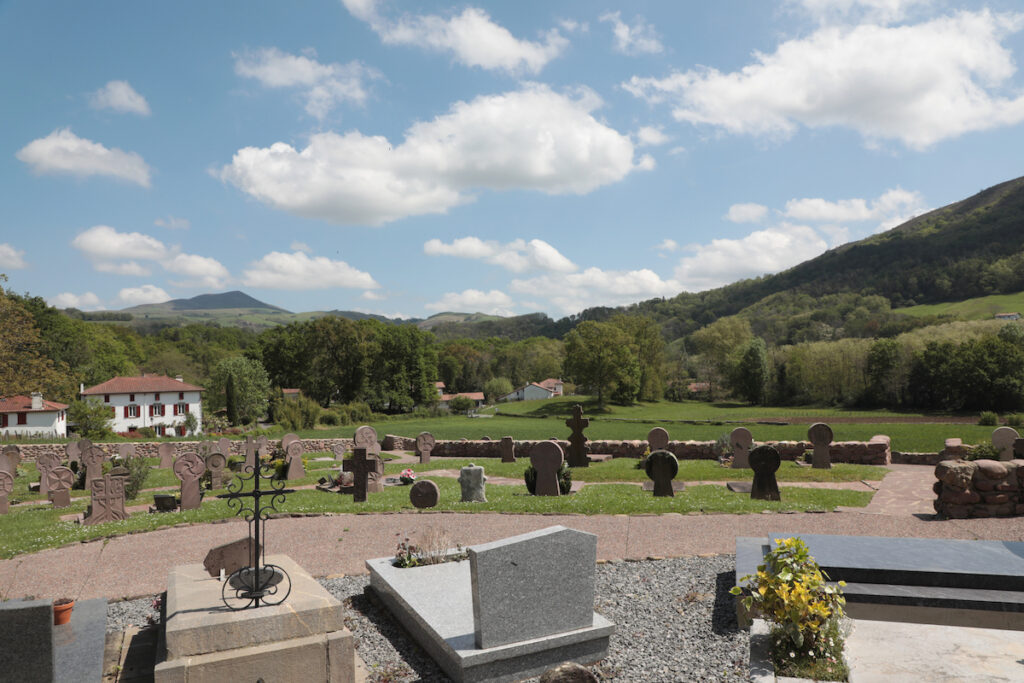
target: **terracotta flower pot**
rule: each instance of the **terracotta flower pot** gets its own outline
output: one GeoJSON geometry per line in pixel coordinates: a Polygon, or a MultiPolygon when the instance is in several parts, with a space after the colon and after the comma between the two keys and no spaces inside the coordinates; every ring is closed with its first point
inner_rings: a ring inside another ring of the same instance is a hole
{"type": "Polygon", "coordinates": [[[54,625],[68,624],[75,602],[72,600],[62,604],[55,603],[53,606],[54,616],[54,625]]]}

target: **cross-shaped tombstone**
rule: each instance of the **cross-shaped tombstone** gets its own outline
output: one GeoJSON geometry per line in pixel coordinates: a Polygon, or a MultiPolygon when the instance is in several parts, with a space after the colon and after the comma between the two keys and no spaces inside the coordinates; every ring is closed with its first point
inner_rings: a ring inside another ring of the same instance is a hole
{"type": "Polygon", "coordinates": [[[251,469],[255,469],[257,461],[257,445],[251,436],[247,436],[245,441],[244,450],[245,455],[244,470],[247,471],[251,469]]]}
{"type": "Polygon", "coordinates": [[[752,450],[749,457],[750,465],[754,472],[754,476],[750,495],[751,499],[766,500],[781,500],[780,494],[775,474],[781,463],[780,455],[773,446],[763,445],[752,450]]]}
{"type": "Polygon", "coordinates": [[[738,427],[730,433],[730,441],[733,451],[733,455],[732,468],[749,468],[749,454],[753,444],[752,434],[746,427],[738,427]]]}
{"type": "Polygon", "coordinates": [[[78,462],[80,458],[80,450],[77,442],[73,441],[70,441],[64,445],[64,449],[69,463],[74,462],[78,462]]]}
{"type": "Polygon", "coordinates": [[[173,467],[176,451],[176,445],[173,443],[165,442],[158,445],[158,453],[160,460],[158,467],[163,469],[167,469],[173,467]]]}
{"type": "Polygon", "coordinates": [[[122,443],[117,446],[118,457],[123,460],[135,457],[136,449],[135,444],[126,443],[122,443]]]}
{"type": "Polygon", "coordinates": [[[48,478],[50,489],[50,494],[49,496],[54,508],[67,508],[70,504],[70,490],[73,485],[75,477],[71,469],[61,466],[53,468],[49,473],[48,478]]]}
{"type": "Polygon", "coordinates": [[[664,428],[656,427],[650,430],[647,436],[648,445],[652,453],[661,450],[666,450],[670,441],[669,434],[664,428]]]}
{"type": "Polygon", "coordinates": [[[536,481],[534,495],[541,496],[560,496],[558,473],[564,459],[562,448],[555,442],[549,441],[536,443],[529,454],[532,467],[536,470],[536,481]]]}
{"type": "Polygon", "coordinates": [[[345,445],[342,443],[336,443],[332,448],[336,461],[340,461],[344,460],[344,455],[346,451],[345,445]]]}
{"type": "Polygon", "coordinates": [[[288,433],[283,436],[281,440],[281,448],[284,453],[288,453],[288,448],[291,443],[296,442],[300,440],[296,434],[292,433],[288,433]]]}
{"type": "Polygon", "coordinates": [[[7,514],[9,511],[9,497],[13,489],[14,477],[8,472],[4,470],[0,470],[0,514],[7,514]]]}
{"type": "Polygon", "coordinates": [[[381,452],[377,434],[374,428],[364,425],[356,429],[354,436],[354,448],[361,448],[366,450],[368,454],[377,455],[381,452]]]}
{"type": "Polygon", "coordinates": [[[505,436],[500,440],[501,462],[506,463],[512,463],[516,462],[515,453],[515,443],[513,437],[509,436],[505,436]]]}
{"type": "Polygon", "coordinates": [[[217,451],[224,455],[226,460],[231,454],[231,440],[225,437],[223,437],[218,440],[217,445],[217,451]]]}
{"type": "Polygon", "coordinates": [[[201,502],[201,495],[199,480],[205,471],[206,467],[204,462],[198,454],[190,452],[182,455],[176,459],[172,469],[181,482],[180,495],[181,499],[180,510],[199,509],[201,502]]]}
{"type": "Polygon", "coordinates": [[[993,446],[1000,450],[999,461],[1008,461],[1014,459],[1014,443],[1020,437],[1016,430],[1010,427],[1003,426],[994,430],[991,437],[993,446]]]}
{"type": "Polygon", "coordinates": [[[78,455],[79,461],[84,454],[91,448],[92,448],[93,444],[88,438],[83,438],[78,440],[77,444],[78,450],[78,455]]]}
{"type": "Polygon", "coordinates": [[[461,502],[487,502],[485,491],[485,483],[487,479],[482,466],[475,466],[472,462],[469,465],[460,469],[460,475],[458,479],[460,483],[461,493],[461,502]]]}
{"type": "Polygon", "coordinates": [[[91,504],[89,513],[83,520],[83,524],[90,525],[127,519],[127,513],[124,506],[125,498],[125,478],[121,476],[113,476],[108,474],[91,481],[91,504]]]}
{"type": "Polygon", "coordinates": [[[81,454],[82,462],[86,467],[86,488],[90,490],[92,485],[93,481],[100,479],[103,475],[102,469],[106,456],[105,452],[100,448],[96,446],[92,446],[81,454]]]}
{"type": "Polygon", "coordinates": [[[268,453],[270,449],[270,445],[268,437],[265,435],[259,435],[256,440],[256,444],[257,452],[262,454],[268,453]]]}
{"type": "Polygon", "coordinates": [[[59,456],[53,453],[43,453],[36,457],[36,466],[40,476],[40,482],[39,493],[45,497],[47,496],[51,488],[49,478],[52,470],[61,464],[59,456]]]}
{"type": "Polygon", "coordinates": [[[305,477],[305,472],[302,457],[304,450],[301,441],[295,440],[290,442],[286,450],[287,472],[286,476],[287,480],[293,480],[305,477]]]}
{"type": "Polygon", "coordinates": [[[365,502],[367,498],[367,488],[368,478],[371,472],[376,472],[376,458],[368,458],[366,448],[354,448],[352,457],[345,464],[349,466],[344,469],[353,472],[354,502],[365,502]]]}
{"type": "Polygon", "coordinates": [[[658,450],[649,455],[645,464],[645,470],[648,476],[653,482],[653,496],[658,497],[674,497],[673,480],[678,473],[678,462],[675,456],[667,450],[658,450]]]}
{"type": "Polygon", "coordinates": [[[582,431],[589,425],[589,419],[583,418],[583,410],[581,404],[576,404],[573,408],[573,417],[564,422],[572,431],[569,440],[570,444],[567,459],[570,467],[588,467],[590,463],[586,450],[587,439],[582,431]]]}
{"type": "Polygon", "coordinates": [[[431,452],[434,448],[436,441],[433,435],[428,432],[421,432],[416,439],[416,448],[419,455],[419,460],[421,464],[429,463],[431,452]]]}
{"type": "Polygon", "coordinates": [[[423,479],[414,483],[410,490],[410,502],[417,508],[427,508],[436,506],[439,501],[439,488],[434,481],[423,479]]]}
{"type": "Polygon", "coordinates": [[[826,423],[815,423],[808,430],[808,439],[813,444],[812,467],[818,469],[831,469],[830,445],[833,439],[833,431],[826,423]]]}
{"type": "Polygon", "coordinates": [[[227,459],[223,453],[214,452],[210,454],[206,460],[206,469],[211,473],[211,490],[216,490],[222,488],[223,484],[223,473],[227,463],[227,459]]]}

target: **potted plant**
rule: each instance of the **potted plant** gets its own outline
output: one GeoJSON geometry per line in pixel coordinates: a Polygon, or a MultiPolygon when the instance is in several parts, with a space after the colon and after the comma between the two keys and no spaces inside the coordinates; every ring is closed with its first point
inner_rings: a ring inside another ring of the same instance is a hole
{"type": "Polygon", "coordinates": [[[53,604],[54,620],[54,625],[62,625],[68,623],[75,603],[74,599],[65,597],[65,598],[56,599],[53,604]]]}
{"type": "Polygon", "coordinates": [[[409,485],[415,482],[416,476],[415,472],[411,468],[407,468],[400,473],[399,478],[400,482],[404,485],[409,485]]]}

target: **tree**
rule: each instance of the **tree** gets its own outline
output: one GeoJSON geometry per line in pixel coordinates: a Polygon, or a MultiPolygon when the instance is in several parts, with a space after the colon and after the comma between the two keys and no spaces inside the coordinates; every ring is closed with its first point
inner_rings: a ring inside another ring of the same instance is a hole
{"type": "Polygon", "coordinates": [[[72,401],[68,407],[68,422],[74,424],[76,432],[83,437],[94,439],[109,437],[112,433],[110,424],[112,417],[112,413],[110,407],[94,401],[81,399],[72,401]]]}
{"type": "Polygon", "coordinates": [[[226,406],[226,389],[230,379],[234,389],[238,424],[246,424],[258,419],[266,414],[270,389],[270,383],[266,372],[261,364],[242,355],[222,360],[215,368],[211,381],[210,393],[208,397],[211,407],[215,410],[226,406]]]}
{"type": "Polygon", "coordinates": [[[449,410],[453,412],[464,413],[469,411],[474,407],[475,403],[472,399],[466,396],[454,396],[448,401],[449,410]]]}
{"type": "Polygon", "coordinates": [[[513,392],[513,387],[511,381],[503,377],[496,377],[487,381],[483,386],[485,396],[488,402],[494,402],[499,398],[513,392]]]}
{"type": "Polygon", "coordinates": [[[664,340],[660,327],[651,316],[618,315],[609,320],[631,337],[636,350],[636,359],[638,364],[639,380],[636,394],[641,400],[652,401],[660,400],[664,393],[664,340]]]}
{"type": "Polygon", "coordinates": [[[762,405],[766,403],[768,383],[770,378],[770,373],[767,350],[764,341],[758,337],[754,337],[747,345],[736,367],[733,387],[742,398],[752,404],[762,405]]]}
{"type": "Polygon", "coordinates": [[[606,398],[621,384],[639,384],[639,368],[631,338],[614,324],[584,321],[565,336],[565,374],[578,384],[584,385],[596,395],[599,405],[603,407],[606,398]]]}
{"type": "Polygon", "coordinates": [[[31,314],[13,297],[0,288],[0,359],[0,396],[25,395],[38,390],[51,397],[70,398],[75,392],[74,380],[69,377],[68,368],[63,364],[54,364],[47,354],[47,350],[31,314]]]}
{"type": "Polygon", "coordinates": [[[239,418],[236,394],[235,390],[234,377],[232,374],[228,374],[226,379],[225,390],[226,412],[229,423],[233,425],[239,424],[239,418]]]}
{"type": "Polygon", "coordinates": [[[197,433],[199,426],[198,420],[194,413],[190,413],[186,414],[183,425],[186,431],[186,435],[194,435],[197,433]]]}

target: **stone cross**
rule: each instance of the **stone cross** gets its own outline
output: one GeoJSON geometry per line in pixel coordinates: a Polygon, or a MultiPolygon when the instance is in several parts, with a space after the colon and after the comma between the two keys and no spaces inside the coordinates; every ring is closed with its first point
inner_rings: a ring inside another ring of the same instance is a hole
{"type": "Polygon", "coordinates": [[[291,443],[296,442],[300,440],[296,434],[292,433],[288,433],[283,436],[281,440],[281,448],[283,452],[288,453],[288,447],[291,443]]]}
{"type": "Polygon", "coordinates": [[[191,452],[183,454],[175,460],[173,467],[174,474],[178,477],[181,482],[180,494],[181,498],[180,510],[199,509],[201,502],[201,495],[199,480],[206,468],[205,464],[198,454],[191,452]]]}
{"type": "Polygon", "coordinates": [[[340,461],[344,460],[344,454],[346,450],[345,445],[341,443],[337,443],[332,447],[332,451],[335,457],[335,460],[340,461]]]}
{"type": "Polygon", "coordinates": [[[166,469],[172,467],[176,453],[176,444],[164,442],[158,446],[158,453],[160,460],[158,467],[166,469]]]}
{"type": "Polygon", "coordinates": [[[8,472],[4,470],[0,470],[0,514],[7,514],[9,511],[9,497],[13,489],[14,477],[8,472]]]}
{"type": "Polygon", "coordinates": [[[136,449],[135,444],[126,443],[122,443],[117,446],[118,458],[125,460],[135,457],[136,449]]]}
{"type": "Polygon", "coordinates": [[[251,471],[256,468],[257,458],[257,445],[251,436],[247,436],[246,439],[244,449],[245,455],[244,470],[251,471]]]}
{"type": "Polygon", "coordinates": [[[354,502],[365,502],[367,498],[367,486],[368,478],[371,472],[376,472],[376,458],[367,458],[367,449],[363,448],[354,448],[352,457],[344,464],[349,465],[345,470],[353,472],[354,502]]]}
{"type": "Polygon", "coordinates": [[[77,442],[71,441],[65,444],[65,453],[69,462],[78,462],[80,457],[80,450],[77,442]]]}
{"type": "Polygon", "coordinates": [[[305,472],[302,457],[304,450],[301,441],[295,440],[290,442],[286,451],[286,459],[288,465],[286,479],[291,480],[300,479],[305,477],[305,472]]]}
{"type": "Polygon", "coordinates": [[[648,444],[651,452],[667,449],[669,442],[669,434],[664,428],[656,427],[649,431],[647,438],[648,444]]]}
{"type": "Polygon", "coordinates": [[[374,428],[364,425],[356,429],[354,436],[354,448],[361,448],[366,450],[368,454],[377,455],[380,453],[380,445],[378,441],[378,436],[374,428]]]}
{"type": "Polygon", "coordinates": [[[430,455],[436,443],[435,437],[428,432],[421,432],[416,439],[416,446],[419,456],[419,460],[421,464],[430,463],[430,455]]]}
{"type": "Polygon", "coordinates": [[[818,469],[831,469],[830,445],[833,439],[833,431],[826,423],[815,423],[808,430],[808,439],[813,444],[812,467],[818,469]]]}
{"type": "Polygon", "coordinates": [[[72,488],[75,478],[74,472],[68,467],[58,466],[50,470],[48,477],[50,492],[49,496],[54,508],[67,508],[70,504],[70,489],[72,488]]]}
{"type": "Polygon", "coordinates": [[[222,453],[215,452],[209,455],[206,461],[206,469],[211,473],[211,490],[216,490],[222,488],[223,484],[223,475],[227,462],[226,456],[222,453]]]}
{"type": "Polygon", "coordinates": [[[752,434],[746,427],[738,427],[731,432],[730,441],[733,451],[732,468],[749,468],[749,454],[753,444],[752,434]]]}
{"type": "Polygon", "coordinates": [[[754,449],[750,454],[750,465],[754,472],[751,494],[751,499],[766,500],[781,500],[780,494],[775,474],[779,467],[781,462],[778,451],[773,446],[763,445],[754,449]]]}
{"type": "Polygon", "coordinates": [[[90,525],[127,519],[127,513],[124,506],[125,498],[125,478],[108,474],[95,479],[91,483],[91,503],[89,515],[83,519],[83,524],[90,525]]]}
{"type": "Polygon", "coordinates": [[[415,508],[427,508],[436,506],[439,501],[439,489],[436,483],[430,480],[423,479],[413,484],[410,490],[410,501],[415,508]]]}
{"type": "Polygon", "coordinates": [[[51,488],[50,479],[50,474],[54,468],[61,466],[60,457],[53,453],[43,453],[36,457],[36,466],[40,476],[40,484],[39,493],[44,496],[47,496],[51,488]]]}
{"type": "Polygon", "coordinates": [[[992,434],[992,443],[994,447],[1000,450],[999,461],[1008,461],[1014,459],[1014,442],[1020,437],[1017,431],[1010,427],[1003,426],[994,430],[992,434]]]}
{"type": "Polygon", "coordinates": [[[531,464],[536,471],[536,482],[534,495],[543,496],[560,496],[558,473],[564,458],[562,449],[557,443],[550,441],[536,443],[531,450],[530,457],[531,464]]]}
{"type": "Polygon", "coordinates": [[[672,481],[678,473],[678,461],[673,454],[665,450],[659,450],[650,454],[646,460],[645,467],[647,475],[654,483],[653,496],[658,497],[674,497],[672,481]]]}
{"type": "Polygon", "coordinates": [[[460,475],[458,479],[461,487],[461,502],[487,502],[485,491],[485,483],[487,479],[482,466],[475,466],[472,462],[469,465],[460,469],[460,475]]]}
{"type": "Polygon", "coordinates": [[[106,459],[106,454],[102,449],[96,446],[92,446],[87,450],[81,453],[82,462],[86,467],[86,488],[90,490],[93,482],[103,477],[102,467],[106,459]]]}
{"type": "Polygon", "coordinates": [[[570,467],[588,467],[590,463],[586,450],[586,445],[587,439],[582,431],[589,425],[589,419],[583,418],[583,412],[581,404],[576,404],[573,408],[573,417],[564,422],[572,431],[569,441],[568,463],[570,467]]]}
{"type": "Polygon", "coordinates": [[[515,443],[513,437],[509,436],[505,436],[500,440],[501,462],[506,463],[512,463],[516,462],[515,453],[515,443]]]}
{"type": "Polygon", "coordinates": [[[256,448],[258,453],[265,453],[269,452],[270,445],[268,437],[265,435],[259,435],[256,440],[256,448]]]}
{"type": "Polygon", "coordinates": [[[93,446],[92,441],[86,438],[83,438],[77,441],[78,453],[78,461],[80,462],[81,457],[93,446]]]}

